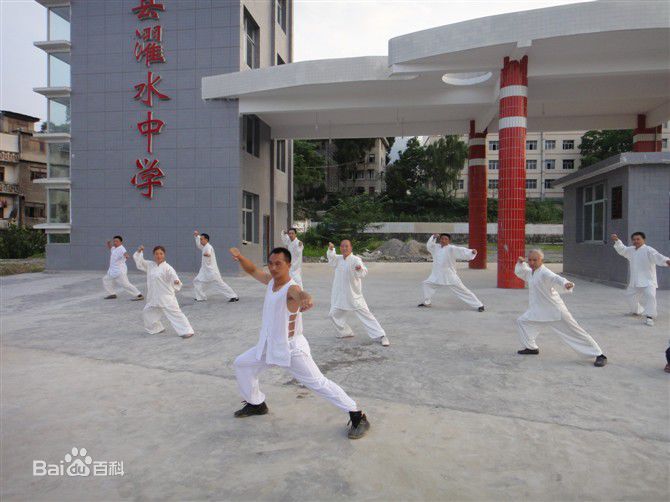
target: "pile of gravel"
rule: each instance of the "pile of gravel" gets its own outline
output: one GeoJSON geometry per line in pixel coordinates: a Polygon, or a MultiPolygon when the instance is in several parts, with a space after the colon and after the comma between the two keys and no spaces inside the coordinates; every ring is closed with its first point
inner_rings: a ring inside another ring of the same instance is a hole
{"type": "Polygon", "coordinates": [[[431,261],[431,256],[427,249],[425,244],[412,240],[406,243],[398,239],[390,239],[376,250],[372,252],[365,252],[360,255],[364,260],[373,261],[421,262],[431,261]]]}

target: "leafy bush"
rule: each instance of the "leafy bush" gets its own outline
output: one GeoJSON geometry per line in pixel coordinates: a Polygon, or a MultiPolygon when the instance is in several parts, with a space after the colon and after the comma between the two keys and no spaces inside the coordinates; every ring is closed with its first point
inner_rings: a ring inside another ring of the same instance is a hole
{"type": "Polygon", "coordinates": [[[0,258],[7,259],[17,259],[28,258],[45,252],[46,240],[46,235],[41,231],[25,227],[20,227],[16,225],[11,225],[6,229],[0,230],[0,258]]]}

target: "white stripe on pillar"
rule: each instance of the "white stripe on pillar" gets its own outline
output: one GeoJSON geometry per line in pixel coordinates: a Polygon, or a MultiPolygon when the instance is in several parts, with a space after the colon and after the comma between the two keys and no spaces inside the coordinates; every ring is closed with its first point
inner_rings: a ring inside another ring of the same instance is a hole
{"type": "Polygon", "coordinates": [[[499,130],[507,128],[516,127],[520,127],[527,128],[527,118],[522,116],[510,116],[508,117],[504,117],[499,119],[499,130]]]}
{"type": "Polygon", "coordinates": [[[634,143],[646,141],[656,141],[656,134],[638,134],[634,135],[633,140],[634,143]]]}
{"type": "Polygon", "coordinates": [[[511,86],[502,87],[500,90],[499,97],[500,99],[513,96],[518,96],[527,97],[527,86],[521,85],[509,85],[511,86]]]}
{"type": "Polygon", "coordinates": [[[484,138],[470,138],[468,142],[468,146],[486,145],[486,139],[484,138]]]}
{"type": "Polygon", "coordinates": [[[471,158],[473,159],[468,159],[468,167],[480,165],[485,166],[486,164],[486,159],[484,158],[471,158]]]}

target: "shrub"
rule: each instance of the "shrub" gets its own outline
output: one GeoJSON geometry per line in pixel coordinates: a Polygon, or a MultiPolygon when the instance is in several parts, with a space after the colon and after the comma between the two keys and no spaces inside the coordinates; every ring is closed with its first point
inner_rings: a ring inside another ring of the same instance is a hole
{"type": "Polygon", "coordinates": [[[45,252],[46,240],[46,235],[41,231],[25,227],[20,227],[16,225],[11,225],[6,229],[0,231],[0,258],[7,259],[18,259],[27,258],[45,252]]]}

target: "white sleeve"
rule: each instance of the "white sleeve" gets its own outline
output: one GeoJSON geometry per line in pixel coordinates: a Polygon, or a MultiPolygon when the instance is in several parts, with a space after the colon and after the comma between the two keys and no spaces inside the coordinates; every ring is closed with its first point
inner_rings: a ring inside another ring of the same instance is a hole
{"type": "Polygon", "coordinates": [[[287,233],[282,232],[281,234],[281,238],[282,242],[285,246],[288,246],[290,243],[290,239],[287,233]]]}
{"type": "Polygon", "coordinates": [[[631,248],[633,247],[627,247],[623,244],[621,240],[617,239],[614,244],[614,248],[617,253],[626,258],[629,259],[631,254],[631,248]]]}
{"type": "Polygon", "coordinates": [[[428,251],[432,253],[436,245],[434,236],[432,235],[431,235],[428,240],[426,244],[428,251]]]}
{"type": "Polygon", "coordinates": [[[648,255],[650,259],[655,265],[664,267],[663,266],[667,267],[668,265],[667,263],[670,258],[663,255],[653,248],[649,247],[648,255]]]}
{"type": "Polygon", "coordinates": [[[200,241],[200,235],[195,235],[195,243],[197,248],[201,250],[203,249],[203,247],[200,241]]]}
{"type": "Polygon", "coordinates": [[[354,275],[359,278],[363,278],[367,275],[368,271],[367,267],[365,265],[361,259],[357,257],[358,258],[356,264],[353,269],[354,275]],[[361,270],[356,270],[355,266],[361,266],[361,270]]]}
{"type": "Polygon", "coordinates": [[[461,260],[465,260],[470,261],[474,259],[476,255],[473,250],[464,247],[454,246],[456,252],[455,254],[455,258],[461,260]]]}
{"type": "Polygon", "coordinates": [[[175,291],[179,291],[181,289],[182,285],[181,281],[180,280],[179,284],[175,284],[174,281],[179,281],[179,278],[175,270],[171,266],[167,268],[166,273],[166,278],[174,289],[175,291]]]}
{"type": "Polygon", "coordinates": [[[559,294],[570,293],[573,291],[565,288],[566,284],[570,282],[570,281],[551,271],[547,269],[547,272],[549,272],[548,277],[551,282],[551,284],[556,290],[559,294]]]}
{"type": "Polygon", "coordinates": [[[337,255],[334,249],[328,249],[327,253],[328,263],[330,266],[335,267],[337,266],[337,255]]]}
{"type": "Polygon", "coordinates": [[[521,279],[527,282],[532,271],[529,265],[525,262],[520,263],[518,261],[515,267],[515,275],[521,279]]]}
{"type": "Polygon", "coordinates": [[[134,253],[133,258],[135,262],[137,269],[146,272],[148,271],[148,262],[144,259],[143,254],[142,252],[138,251],[134,253]]]}

